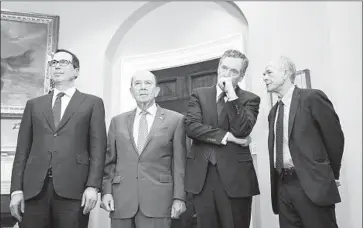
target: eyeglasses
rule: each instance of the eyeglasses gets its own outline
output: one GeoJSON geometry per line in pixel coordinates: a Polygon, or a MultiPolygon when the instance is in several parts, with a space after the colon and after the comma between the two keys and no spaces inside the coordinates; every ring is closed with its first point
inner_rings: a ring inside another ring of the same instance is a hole
{"type": "Polygon", "coordinates": [[[73,64],[71,61],[63,59],[62,59],[58,61],[57,60],[53,60],[48,62],[49,66],[53,67],[57,65],[58,62],[60,66],[68,66],[69,64],[73,64]]]}

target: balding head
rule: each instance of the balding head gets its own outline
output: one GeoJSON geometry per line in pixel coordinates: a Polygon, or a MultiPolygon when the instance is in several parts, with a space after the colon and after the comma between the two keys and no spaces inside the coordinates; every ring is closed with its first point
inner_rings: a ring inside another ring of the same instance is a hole
{"type": "Polygon", "coordinates": [[[266,66],[270,66],[274,67],[279,70],[286,72],[292,83],[294,83],[296,74],[296,68],[294,62],[289,58],[285,56],[280,56],[269,62],[270,63],[266,66]]]}
{"type": "Polygon", "coordinates": [[[144,78],[146,77],[153,78],[154,81],[157,86],[156,76],[155,78],[155,76],[152,72],[145,70],[138,70],[140,71],[136,71],[133,75],[131,79],[131,87],[133,86],[133,82],[135,78],[144,78]]]}
{"type": "Polygon", "coordinates": [[[290,88],[293,83],[295,79],[296,71],[295,64],[287,56],[281,56],[273,60],[268,63],[263,74],[263,79],[266,84],[267,90],[269,92],[277,93],[280,97],[284,95],[288,88],[290,88]]]}

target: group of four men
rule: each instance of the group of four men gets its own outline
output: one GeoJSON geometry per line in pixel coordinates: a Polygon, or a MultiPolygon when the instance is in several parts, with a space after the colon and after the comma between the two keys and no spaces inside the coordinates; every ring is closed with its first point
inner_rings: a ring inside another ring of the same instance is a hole
{"type": "MultiPolygon", "coordinates": [[[[159,106],[154,102],[160,90],[154,75],[147,71],[138,71],[132,77],[130,91],[137,104],[136,109],[113,117],[106,137],[104,104],[101,98],[78,91],[75,87],[75,79],[79,76],[80,64],[78,58],[69,50],[59,49],[49,63],[55,88],[50,94],[32,99],[27,102],[20,127],[12,174],[10,207],[12,214],[23,228],[85,228],[88,224],[89,212],[96,206],[98,191],[102,196],[101,207],[110,213],[112,228],[170,228],[171,218],[178,218],[186,209],[186,192],[192,195],[199,228],[249,228],[251,218],[252,196],[260,194],[258,182],[249,147],[251,141],[250,134],[256,122],[259,111],[260,97],[238,87],[246,72],[249,62],[246,56],[238,50],[227,50],[220,59],[218,70],[218,82],[215,86],[195,89],[190,97],[186,116],[159,106]],[[191,151],[186,149],[186,135],[192,139],[191,151]]],[[[285,56],[269,62],[262,76],[268,92],[276,93],[280,99],[272,108],[268,116],[269,124],[268,144],[270,159],[272,205],[274,213],[278,213],[281,228],[337,228],[334,205],[341,201],[337,187],[344,145],[344,138],[338,117],[330,101],[322,91],[314,89],[301,89],[293,85],[296,71],[294,63],[285,56]]]]}

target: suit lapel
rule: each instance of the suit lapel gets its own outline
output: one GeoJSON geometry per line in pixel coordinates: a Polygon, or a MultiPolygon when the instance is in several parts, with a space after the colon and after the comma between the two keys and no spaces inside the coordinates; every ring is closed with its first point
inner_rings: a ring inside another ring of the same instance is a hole
{"type": "Polygon", "coordinates": [[[130,112],[130,113],[127,118],[127,123],[128,131],[130,136],[131,142],[134,148],[137,155],[139,155],[137,149],[137,145],[136,147],[135,140],[133,134],[133,126],[135,118],[136,112],[136,108],[134,111],[130,112]]]}
{"type": "Polygon", "coordinates": [[[85,95],[76,90],[71,99],[61,119],[57,129],[55,130],[57,131],[61,129],[68,121],[78,109],[80,105],[84,100],[85,99],[85,95]]]}
{"type": "MultiPolygon", "coordinates": [[[[216,126],[218,125],[218,120],[217,103],[216,97],[217,95],[217,91],[216,86],[212,86],[214,87],[209,87],[206,94],[206,104],[210,104],[209,108],[207,109],[211,111],[210,113],[210,117],[211,115],[213,125],[216,126]]],[[[223,110],[222,110],[220,114],[224,113],[223,112],[223,110]]]]}
{"type": "Polygon", "coordinates": [[[288,136],[290,139],[290,136],[294,122],[297,110],[300,102],[299,103],[300,93],[300,89],[296,87],[295,88],[292,97],[291,103],[289,117],[288,132],[288,136]]]}
{"type": "Polygon", "coordinates": [[[45,96],[45,104],[44,102],[45,111],[43,113],[48,124],[53,131],[55,130],[54,121],[53,117],[52,104],[53,92],[51,92],[51,93],[45,96]]]}
{"type": "Polygon", "coordinates": [[[144,151],[150,141],[152,137],[157,131],[160,127],[164,120],[166,118],[164,109],[157,105],[157,111],[155,117],[155,118],[152,125],[146,140],[143,151],[140,154],[144,151]]]}

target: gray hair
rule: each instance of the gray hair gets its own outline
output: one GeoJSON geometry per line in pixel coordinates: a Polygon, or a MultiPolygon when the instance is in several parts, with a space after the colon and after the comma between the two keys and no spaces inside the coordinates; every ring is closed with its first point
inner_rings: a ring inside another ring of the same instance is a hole
{"type": "Polygon", "coordinates": [[[294,62],[289,58],[285,56],[280,56],[277,61],[277,67],[278,67],[287,71],[289,75],[289,77],[292,83],[294,83],[296,75],[296,68],[294,62]]]}
{"type": "Polygon", "coordinates": [[[242,59],[243,60],[243,64],[241,68],[241,74],[244,74],[246,71],[249,64],[249,61],[245,54],[244,54],[238,50],[234,49],[228,49],[230,50],[226,50],[220,59],[219,64],[219,65],[221,64],[223,59],[227,57],[238,58],[242,59]]]}

